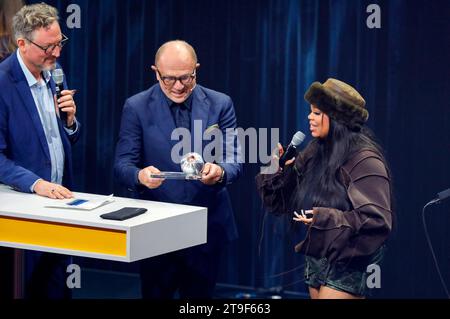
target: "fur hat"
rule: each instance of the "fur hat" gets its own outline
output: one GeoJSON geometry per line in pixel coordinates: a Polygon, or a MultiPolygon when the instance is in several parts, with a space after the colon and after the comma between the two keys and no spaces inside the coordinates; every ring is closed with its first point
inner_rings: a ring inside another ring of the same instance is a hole
{"type": "Polygon", "coordinates": [[[351,86],[341,81],[331,78],[329,78],[325,83],[315,82],[309,88],[304,97],[306,101],[315,106],[331,118],[347,126],[352,129],[358,129],[367,121],[369,114],[365,107],[365,101],[361,95],[351,86]]]}

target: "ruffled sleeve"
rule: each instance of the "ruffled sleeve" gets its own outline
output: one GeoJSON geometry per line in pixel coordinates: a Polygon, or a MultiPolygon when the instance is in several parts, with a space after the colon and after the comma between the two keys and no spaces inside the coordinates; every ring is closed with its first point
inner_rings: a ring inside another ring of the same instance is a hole
{"type": "Polygon", "coordinates": [[[267,211],[274,214],[279,215],[287,213],[291,213],[289,205],[292,194],[296,187],[297,180],[298,176],[296,167],[297,163],[296,161],[295,165],[288,165],[283,170],[273,174],[269,174],[261,173],[256,176],[256,182],[257,190],[263,202],[263,204],[267,211]]]}

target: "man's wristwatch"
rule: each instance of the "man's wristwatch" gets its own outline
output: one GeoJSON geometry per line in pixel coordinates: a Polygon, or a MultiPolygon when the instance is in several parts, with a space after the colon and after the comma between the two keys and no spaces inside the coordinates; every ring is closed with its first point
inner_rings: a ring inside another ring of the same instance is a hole
{"type": "Polygon", "coordinates": [[[76,126],[76,121],[74,120],[72,125],[71,126],[67,126],[67,124],[66,122],[64,126],[68,129],[73,130],[75,130],[76,126]]]}
{"type": "Polygon", "coordinates": [[[223,167],[221,166],[219,164],[219,167],[221,167],[222,171],[220,178],[217,182],[218,183],[222,183],[224,179],[225,171],[223,167]]]}

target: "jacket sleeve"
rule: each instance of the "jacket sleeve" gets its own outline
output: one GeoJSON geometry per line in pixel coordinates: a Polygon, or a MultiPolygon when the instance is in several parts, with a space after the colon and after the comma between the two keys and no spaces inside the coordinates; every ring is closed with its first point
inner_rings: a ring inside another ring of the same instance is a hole
{"type": "Polygon", "coordinates": [[[69,134],[69,133],[65,127],[64,128],[65,131],[71,144],[72,145],[73,145],[79,140],[80,134],[81,124],[75,118],[75,124],[76,126],[74,130],[73,129],[73,133],[69,134]]]}
{"type": "Polygon", "coordinates": [[[351,211],[341,211],[335,208],[315,207],[315,212],[312,223],[308,231],[306,239],[296,246],[296,251],[319,258],[326,257],[331,262],[361,256],[367,256],[373,254],[386,240],[392,228],[392,221],[390,180],[385,166],[380,158],[374,156],[365,158],[355,165],[349,172],[345,172],[350,180],[347,191],[348,195],[353,207],[351,211]]]}
{"type": "Polygon", "coordinates": [[[221,115],[219,125],[225,137],[223,141],[223,150],[222,148],[224,162],[218,163],[225,171],[224,181],[223,185],[227,185],[232,183],[238,179],[242,172],[242,165],[241,150],[238,138],[235,130],[237,125],[236,122],[236,117],[233,104],[231,98],[227,97],[227,101],[221,115]]]}
{"type": "Polygon", "coordinates": [[[22,192],[31,192],[30,187],[39,177],[31,171],[26,169],[23,167],[18,165],[12,160],[8,158],[8,115],[6,110],[6,106],[2,98],[0,96],[0,182],[8,185],[22,192]]]}
{"type": "MultiPolygon", "coordinates": [[[[257,190],[263,202],[263,204],[267,211],[276,215],[291,213],[289,204],[292,194],[296,187],[297,177],[296,169],[294,165],[288,165],[283,170],[273,174],[265,174],[263,171],[256,176],[256,182],[257,190]]],[[[297,160],[295,164],[296,166],[298,161],[297,160]]]]}
{"type": "Polygon", "coordinates": [[[120,131],[116,148],[114,170],[118,180],[130,190],[134,191],[139,189],[139,185],[137,176],[140,170],[138,166],[141,161],[142,133],[142,127],[139,118],[131,104],[130,104],[128,99],[123,109],[120,131]]]}

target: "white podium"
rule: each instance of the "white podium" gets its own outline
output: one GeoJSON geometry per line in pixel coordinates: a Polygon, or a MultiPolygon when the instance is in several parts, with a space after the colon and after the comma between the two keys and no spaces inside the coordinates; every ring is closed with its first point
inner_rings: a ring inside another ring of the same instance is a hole
{"type": "MultiPolygon", "coordinates": [[[[41,251],[78,256],[127,262],[131,262],[206,243],[207,237],[207,208],[201,207],[173,204],[116,197],[114,202],[90,211],[82,211],[69,209],[45,208],[56,201],[36,195],[17,192],[5,185],[0,184],[0,246],[41,251]],[[113,221],[100,218],[101,214],[114,211],[124,207],[146,207],[148,212],[124,221],[113,221]]],[[[74,198],[92,199],[105,198],[105,196],[83,193],[74,193],[74,198]]]]}

